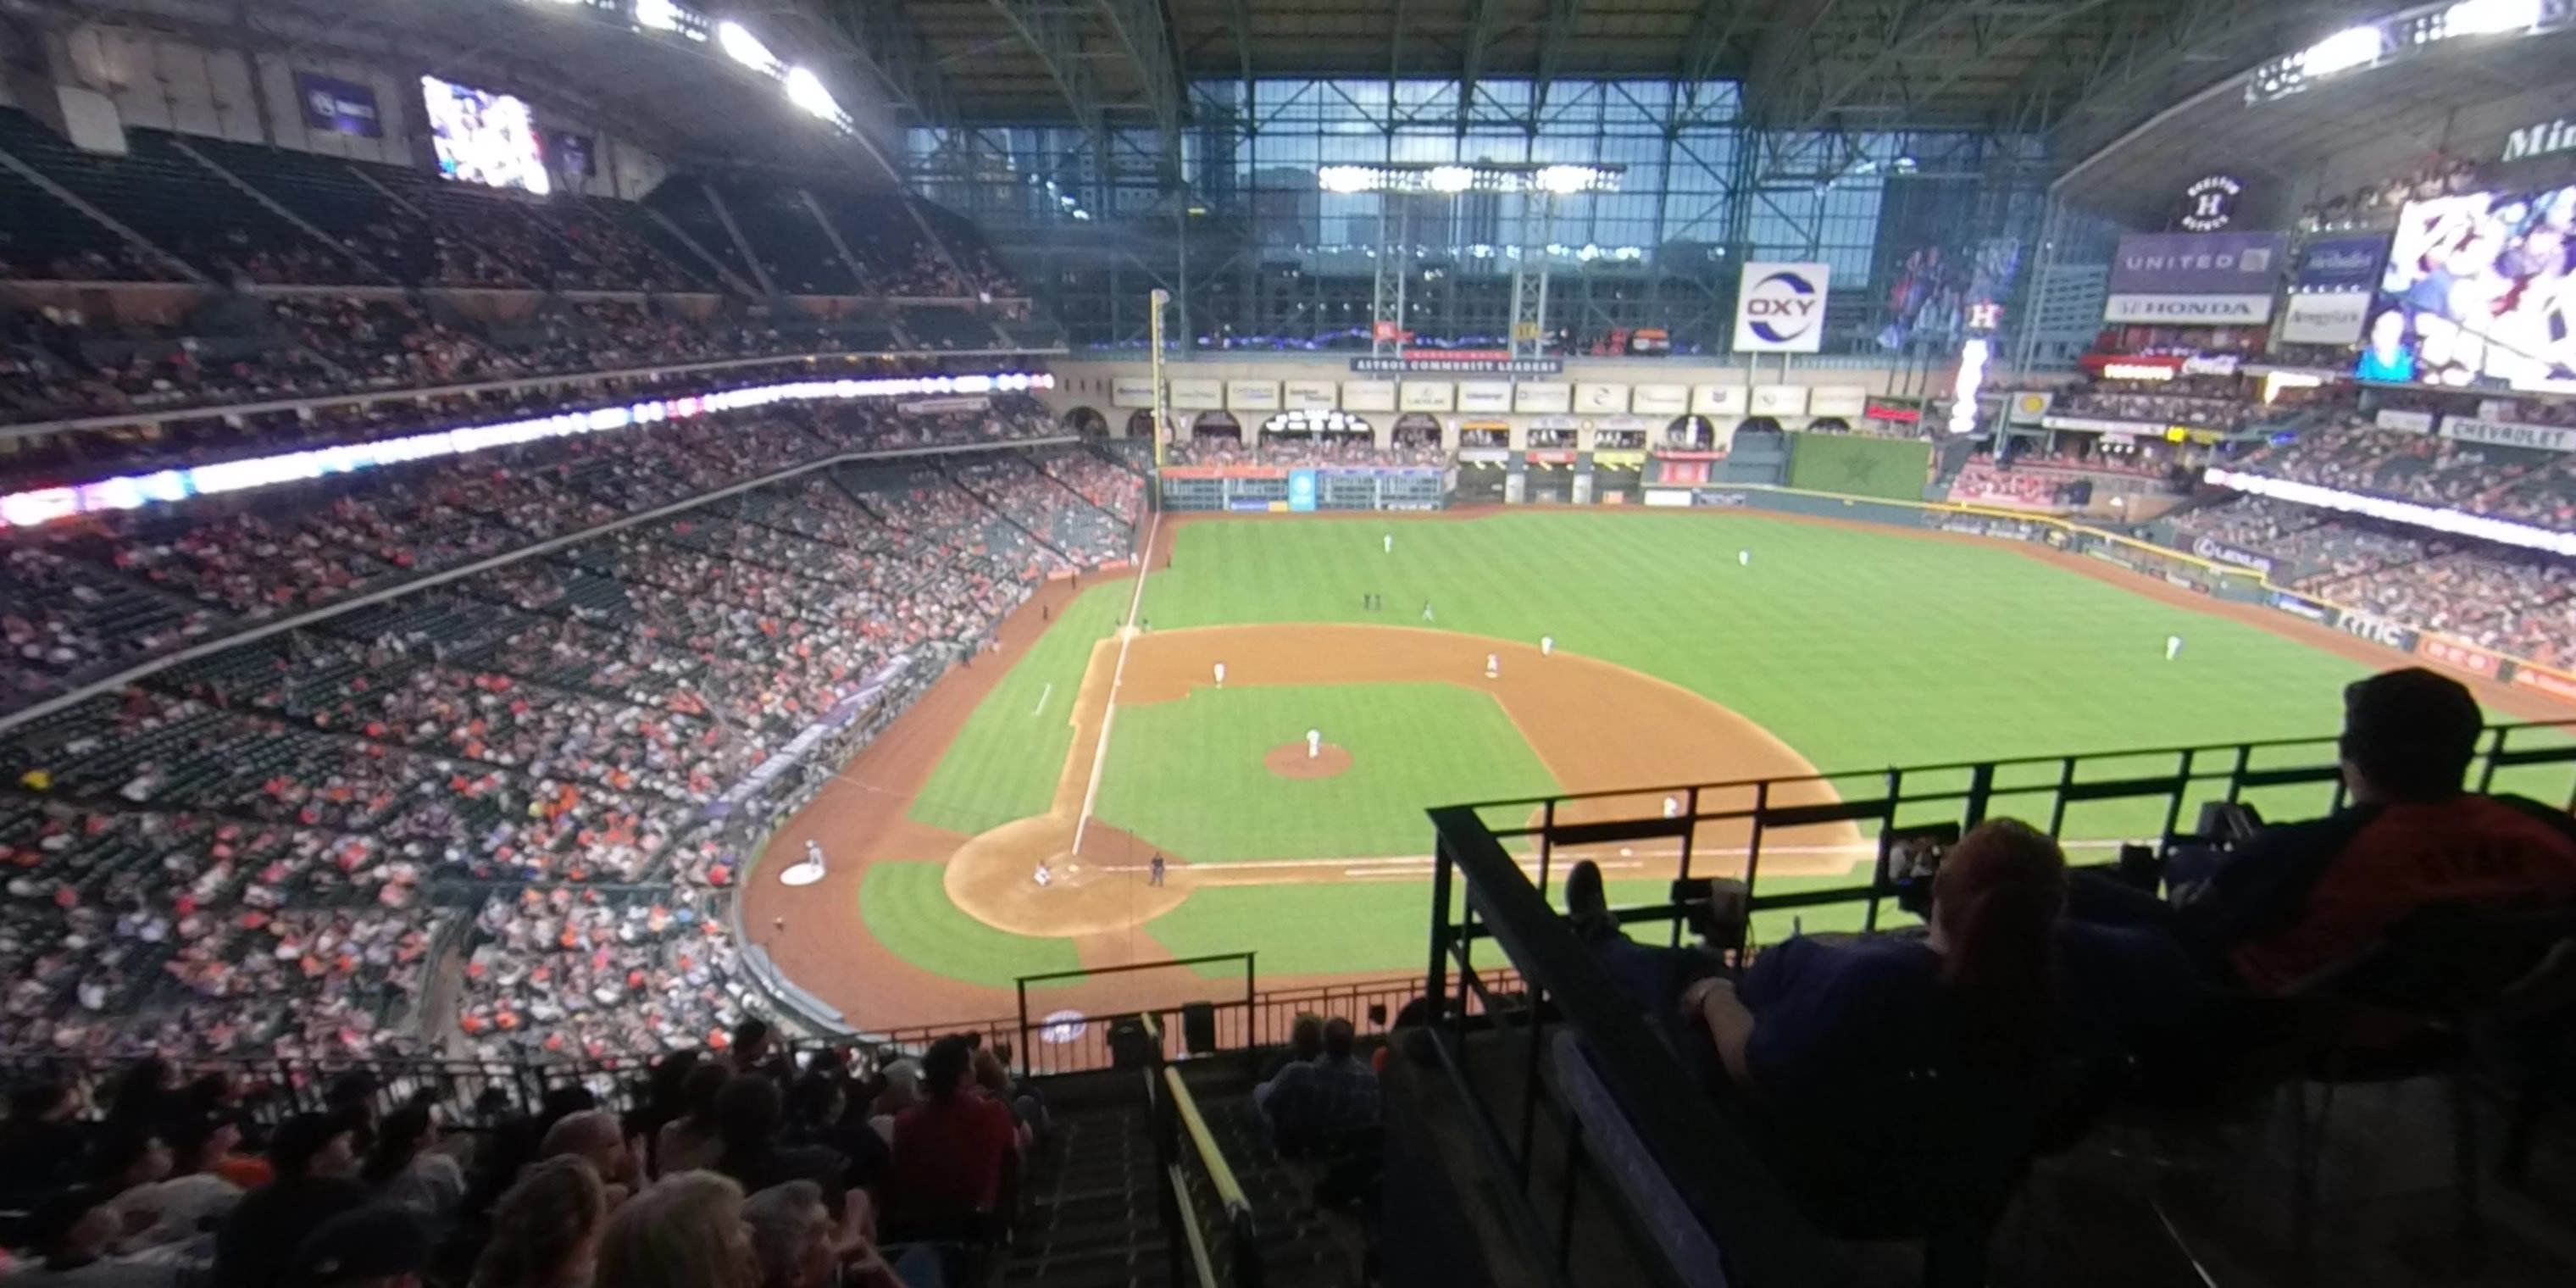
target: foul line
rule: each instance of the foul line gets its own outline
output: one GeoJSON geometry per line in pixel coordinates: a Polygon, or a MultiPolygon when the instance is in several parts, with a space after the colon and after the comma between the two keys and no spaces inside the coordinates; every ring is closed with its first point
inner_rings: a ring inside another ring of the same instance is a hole
{"type": "Polygon", "coordinates": [[[1089,819],[1092,815],[1115,714],[1117,696],[1123,680],[1123,671],[1134,634],[1162,513],[1158,507],[1149,526],[1149,531],[1138,557],[1135,584],[1126,618],[1119,631],[1119,648],[1113,671],[1111,689],[1104,706],[1101,729],[1098,735],[1070,853],[1080,855],[1089,819]]]}
{"type": "Polygon", "coordinates": [[[1052,681],[1046,683],[1039,701],[1030,713],[1033,719],[1042,712],[1047,702],[1051,698],[1052,688],[1052,681]]]}

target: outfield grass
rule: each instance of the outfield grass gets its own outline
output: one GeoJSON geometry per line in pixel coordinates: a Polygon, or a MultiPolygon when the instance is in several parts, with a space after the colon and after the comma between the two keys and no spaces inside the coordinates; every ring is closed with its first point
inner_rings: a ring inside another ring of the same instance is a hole
{"type": "Polygon", "coordinates": [[[1015,820],[1047,812],[1072,741],[1071,710],[1096,642],[1112,635],[1123,618],[1133,589],[1126,583],[1095,586],[1069,604],[1024,656],[1009,662],[1010,672],[969,718],[907,812],[915,822],[973,835],[1015,820]]]}
{"type": "Polygon", "coordinates": [[[1362,593],[1383,593],[1408,625],[1425,600],[1437,605],[1437,628],[1528,641],[1552,634],[1562,648],[1618,663],[1696,691],[1755,720],[1825,770],[2325,734],[2338,723],[2340,685],[2366,672],[2358,663],[2251,626],[2173,606],[2005,549],[1747,515],[1530,513],[1439,524],[1382,525],[1363,521],[1196,523],[1180,529],[1173,569],[1151,574],[1143,612],[1163,630],[1213,624],[1387,620],[1359,611],[1362,593]],[[2168,634],[2187,639],[2180,660],[2162,660],[2168,634]],[[1381,553],[1380,536],[1396,533],[1394,554],[1381,553]]]}
{"type": "Polygon", "coordinates": [[[1096,808],[1099,818],[1197,862],[1419,855],[1431,848],[1425,805],[1480,794],[1547,795],[1559,788],[1509,718],[1489,695],[1446,684],[1202,687],[1181,701],[1120,708],[1096,808]],[[1310,727],[1352,754],[1353,769],[1338,777],[1289,781],[1271,773],[1262,762],[1270,750],[1301,741],[1310,727]]]}
{"type": "Polygon", "coordinates": [[[938,863],[879,862],[867,866],[859,895],[861,917],[869,933],[892,952],[926,971],[970,983],[1006,986],[1019,976],[1081,969],[1080,959],[1071,939],[1022,936],[996,929],[956,908],[944,889],[944,866],[938,863]]]}

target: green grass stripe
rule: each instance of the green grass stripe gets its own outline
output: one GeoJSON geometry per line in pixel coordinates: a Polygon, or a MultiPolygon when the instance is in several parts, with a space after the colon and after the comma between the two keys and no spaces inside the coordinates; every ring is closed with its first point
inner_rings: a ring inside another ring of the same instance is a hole
{"type": "Polygon", "coordinates": [[[1429,854],[1433,835],[1423,810],[1430,804],[1481,794],[1528,795],[1557,791],[1553,779],[1492,696],[1454,684],[1202,687],[1181,701],[1121,707],[1097,805],[1099,818],[1197,862],[1429,854]],[[1352,769],[1334,778],[1295,781],[1272,774],[1262,761],[1272,748],[1301,741],[1310,727],[1353,755],[1352,769]]]}
{"type": "Polygon", "coordinates": [[[1124,615],[1132,587],[1111,582],[1089,589],[1064,609],[970,716],[907,813],[916,822],[971,835],[1048,810],[1072,742],[1071,711],[1095,644],[1113,634],[1124,615]]]}
{"type": "Polygon", "coordinates": [[[878,862],[867,867],[860,892],[861,916],[868,932],[893,953],[924,970],[969,984],[1008,987],[1020,976],[1082,968],[1072,939],[1020,936],[990,926],[959,909],[943,889],[944,864],[932,862],[878,862]]]}

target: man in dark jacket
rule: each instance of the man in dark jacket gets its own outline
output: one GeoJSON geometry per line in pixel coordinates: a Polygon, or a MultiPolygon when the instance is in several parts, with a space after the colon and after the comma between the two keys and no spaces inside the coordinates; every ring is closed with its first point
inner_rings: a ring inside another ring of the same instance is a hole
{"type": "MultiPolygon", "coordinates": [[[[2474,697],[2458,682],[2419,667],[2374,676],[2349,686],[2339,754],[2351,804],[2326,818],[2265,829],[2240,847],[2196,868],[2179,857],[2168,877],[2171,911],[2145,910],[2175,933],[2213,975],[2259,993],[2282,993],[2361,954],[2386,934],[2429,906],[2546,907],[2576,902],[2576,818],[2525,798],[2472,794],[2463,788],[2485,722],[2474,697]]],[[[2095,884],[2078,898],[2079,915],[2141,921],[2141,908],[2122,905],[2095,884]]]]}
{"type": "Polygon", "coordinates": [[[274,1133],[268,1154],[275,1180],[243,1197],[217,1235],[212,1288],[275,1288],[284,1283],[293,1254],[309,1234],[331,1218],[366,1203],[368,1191],[354,1179],[357,1160],[352,1145],[354,1121],[344,1116],[308,1114],[289,1119],[274,1133]]]}

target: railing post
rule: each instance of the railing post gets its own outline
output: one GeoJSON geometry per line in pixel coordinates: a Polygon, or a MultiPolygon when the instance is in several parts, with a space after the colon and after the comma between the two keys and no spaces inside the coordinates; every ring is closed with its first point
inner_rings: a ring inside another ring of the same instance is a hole
{"type": "Polygon", "coordinates": [[[1030,1035],[1027,980],[1022,978],[1015,981],[1017,998],[1018,1054],[1023,1078],[1033,1076],[1033,1054],[1030,1035]]]}
{"type": "Polygon", "coordinates": [[[1547,898],[1550,887],[1551,864],[1557,801],[1551,797],[1544,805],[1540,832],[1539,873],[1537,888],[1542,899],[1547,898]]]}
{"type": "Polygon", "coordinates": [[[1864,933],[1875,934],[1878,929],[1879,909],[1886,892],[1887,876],[1888,833],[1895,826],[1903,775],[1901,769],[1891,768],[1886,771],[1885,809],[1880,821],[1879,838],[1871,883],[1871,892],[1864,911],[1864,933]]]}
{"type": "Polygon", "coordinates": [[[1426,1001],[1426,1022],[1436,1026],[1441,1018],[1447,990],[1448,943],[1451,931],[1447,923],[1448,910],[1452,895],[1452,859],[1446,838],[1435,833],[1435,865],[1431,904],[1432,912],[1431,939],[1424,994],[1426,1001]]]}

